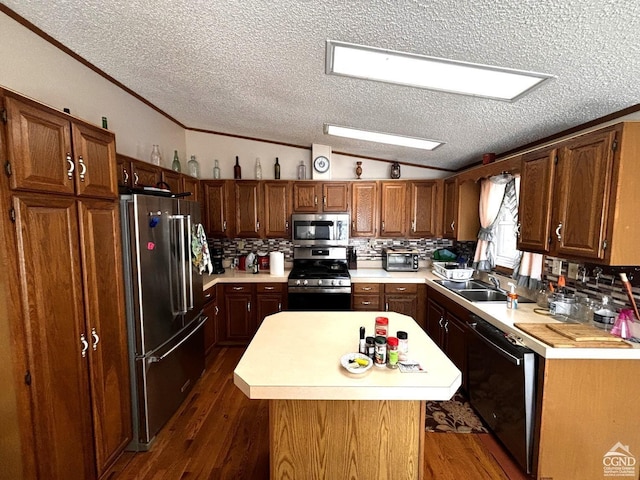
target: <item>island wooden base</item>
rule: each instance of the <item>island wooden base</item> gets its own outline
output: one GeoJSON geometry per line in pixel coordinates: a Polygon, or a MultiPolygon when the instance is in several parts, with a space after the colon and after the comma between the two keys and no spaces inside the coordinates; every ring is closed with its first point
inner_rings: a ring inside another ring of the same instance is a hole
{"type": "Polygon", "coordinates": [[[336,479],[416,480],[423,477],[422,470],[424,462],[422,444],[425,425],[425,401],[369,401],[293,400],[271,400],[269,412],[270,432],[270,470],[272,479],[303,479],[307,480],[336,479]]]}

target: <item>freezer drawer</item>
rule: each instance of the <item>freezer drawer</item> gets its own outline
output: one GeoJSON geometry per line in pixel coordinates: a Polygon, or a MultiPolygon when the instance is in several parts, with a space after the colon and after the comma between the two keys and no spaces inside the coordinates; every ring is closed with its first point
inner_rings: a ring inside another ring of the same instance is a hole
{"type": "Polygon", "coordinates": [[[135,451],[145,451],[149,449],[157,433],[178,409],[204,371],[205,357],[204,334],[204,324],[208,318],[203,316],[194,321],[192,325],[187,327],[161,348],[144,357],[135,360],[134,407],[134,433],[133,440],[127,449],[135,451]]]}

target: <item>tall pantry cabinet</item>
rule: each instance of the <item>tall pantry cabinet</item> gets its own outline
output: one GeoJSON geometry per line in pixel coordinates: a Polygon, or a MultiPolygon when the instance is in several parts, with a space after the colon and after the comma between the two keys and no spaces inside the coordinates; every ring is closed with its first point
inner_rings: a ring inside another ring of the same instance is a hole
{"type": "Polygon", "coordinates": [[[6,284],[16,397],[24,478],[66,479],[71,478],[94,479],[100,477],[131,439],[130,385],[127,358],[127,346],[114,136],[109,132],[8,92],[0,92],[3,112],[2,153],[5,173],[2,177],[2,233],[6,246],[4,254],[10,280],[6,284]]]}

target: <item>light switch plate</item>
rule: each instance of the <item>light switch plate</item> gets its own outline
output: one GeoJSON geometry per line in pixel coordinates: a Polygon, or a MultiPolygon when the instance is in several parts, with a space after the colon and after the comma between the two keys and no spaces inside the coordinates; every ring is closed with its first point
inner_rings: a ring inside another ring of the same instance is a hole
{"type": "Polygon", "coordinates": [[[575,263],[569,263],[568,266],[568,271],[567,275],[569,279],[577,279],[578,275],[578,267],[579,265],[575,263]]]}
{"type": "Polygon", "coordinates": [[[556,259],[553,260],[552,269],[552,274],[557,276],[562,274],[562,260],[556,259]]]}

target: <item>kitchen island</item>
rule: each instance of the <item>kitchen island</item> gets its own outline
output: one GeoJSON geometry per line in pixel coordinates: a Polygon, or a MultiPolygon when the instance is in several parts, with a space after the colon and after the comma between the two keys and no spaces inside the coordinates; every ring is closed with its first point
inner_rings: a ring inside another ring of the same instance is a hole
{"type": "Polygon", "coordinates": [[[270,399],[270,452],[271,478],[311,479],[336,478],[419,479],[423,463],[424,400],[449,400],[461,384],[461,373],[412,318],[391,312],[282,312],[265,318],[234,372],[234,382],[250,399],[270,399]],[[344,353],[357,352],[359,326],[365,326],[367,336],[372,336],[375,318],[378,314],[388,317],[390,335],[399,330],[407,331],[409,340],[409,357],[424,366],[426,373],[407,373],[374,366],[363,374],[350,374],[340,364],[340,358],[344,353]]]}

